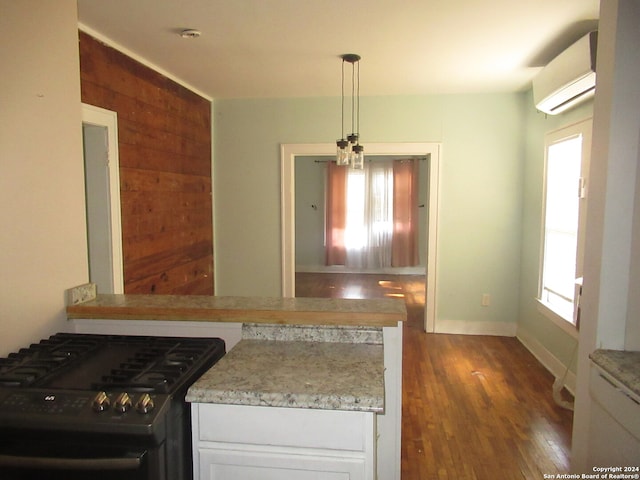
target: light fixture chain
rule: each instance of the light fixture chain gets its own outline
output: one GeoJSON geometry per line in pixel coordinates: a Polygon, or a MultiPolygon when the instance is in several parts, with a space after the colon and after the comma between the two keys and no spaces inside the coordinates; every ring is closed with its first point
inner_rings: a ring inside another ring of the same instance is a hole
{"type": "Polygon", "coordinates": [[[352,67],[352,85],[351,104],[352,102],[351,109],[351,134],[356,133],[355,128],[354,116],[355,108],[355,65],[353,65],[357,62],[353,62],[351,63],[352,67]]]}
{"type": "MultiPolygon", "coordinates": [[[[357,65],[357,125],[356,129],[357,128],[355,133],[358,135],[358,140],[359,138],[359,131],[360,109],[360,63],[358,60],[357,65]]],[[[359,139],[358,142],[359,144],[359,139]]]]}
{"type": "Polygon", "coordinates": [[[344,65],[345,61],[343,58],[342,63],[342,74],[341,95],[341,139],[345,139],[344,130],[344,105],[345,101],[344,88],[344,65]]]}
{"type": "Polygon", "coordinates": [[[359,141],[360,113],[360,67],[359,63],[361,56],[354,54],[342,54],[341,79],[341,123],[342,135],[341,139],[336,142],[336,163],[341,166],[345,166],[349,165],[355,169],[362,169],[364,166],[364,148],[359,141]],[[344,62],[351,63],[352,68],[351,75],[351,133],[347,135],[345,140],[344,132],[345,122],[345,67],[344,62]],[[356,72],[356,67],[355,63],[358,63],[356,72]]]}

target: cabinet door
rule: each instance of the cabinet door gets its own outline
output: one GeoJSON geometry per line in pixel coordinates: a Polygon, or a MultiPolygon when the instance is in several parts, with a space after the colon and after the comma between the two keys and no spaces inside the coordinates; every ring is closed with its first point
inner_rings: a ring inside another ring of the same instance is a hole
{"type": "Polygon", "coordinates": [[[326,456],[319,453],[314,455],[307,452],[302,456],[286,449],[272,449],[268,451],[258,449],[242,448],[237,450],[219,449],[201,449],[199,453],[200,461],[200,480],[365,480],[365,464],[364,459],[360,458],[326,456]]]}

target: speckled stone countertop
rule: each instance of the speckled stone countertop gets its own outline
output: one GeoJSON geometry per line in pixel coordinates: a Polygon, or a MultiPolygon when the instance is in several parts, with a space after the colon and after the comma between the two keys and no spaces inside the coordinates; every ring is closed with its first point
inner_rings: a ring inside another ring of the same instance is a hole
{"type": "Polygon", "coordinates": [[[259,297],[238,297],[179,295],[122,295],[98,294],[95,299],[74,305],[67,306],[67,318],[72,319],[111,319],[240,322],[279,324],[394,326],[407,318],[405,302],[400,299],[375,299],[369,300],[347,299],[259,297]]]}
{"type": "Polygon", "coordinates": [[[590,357],[593,362],[634,393],[640,396],[640,352],[636,351],[622,351],[601,349],[593,352],[590,357]]]}
{"type": "Polygon", "coordinates": [[[254,324],[245,323],[242,328],[242,338],[253,340],[298,341],[372,344],[383,345],[383,336],[381,328],[375,327],[359,326],[355,327],[351,326],[294,325],[276,325],[254,324]]]}
{"type": "Polygon", "coordinates": [[[357,411],[384,412],[384,375],[382,333],[381,328],[341,328],[321,326],[285,327],[277,325],[245,325],[243,327],[243,339],[216,364],[189,388],[186,398],[189,402],[357,411]]]}

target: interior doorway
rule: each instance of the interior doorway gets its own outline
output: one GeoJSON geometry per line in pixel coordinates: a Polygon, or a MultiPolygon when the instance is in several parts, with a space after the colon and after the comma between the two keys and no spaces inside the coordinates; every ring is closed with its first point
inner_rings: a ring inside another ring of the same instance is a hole
{"type": "MultiPolygon", "coordinates": [[[[426,167],[427,183],[429,189],[426,208],[427,235],[421,248],[426,252],[426,298],[424,312],[424,329],[428,332],[435,331],[437,275],[437,242],[440,152],[442,147],[437,143],[394,143],[390,144],[367,144],[367,156],[418,156],[426,158],[426,167]]],[[[281,209],[282,289],[283,297],[295,297],[295,171],[296,161],[309,156],[335,156],[335,144],[282,144],[281,149],[281,209]]]]}
{"type": "Polygon", "coordinates": [[[82,104],[83,118],[82,124],[85,180],[85,196],[87,228],[87,243],[89,262],[89,281],[95,283],[99,293],[124,293],[122,250],[119,172],[117,132],[117,113],[90,105],[82,104]]]}

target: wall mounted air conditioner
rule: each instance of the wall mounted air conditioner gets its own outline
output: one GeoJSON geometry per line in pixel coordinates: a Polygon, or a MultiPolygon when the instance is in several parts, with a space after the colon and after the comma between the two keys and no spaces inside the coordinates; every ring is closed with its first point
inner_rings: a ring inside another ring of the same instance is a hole
{"type": "Polygon", "coordinates": [[[562,112],[593,96],[595,92],[596,82],[596,68],[597,30],[586,35],[569,47],[550,62],[533,80],[533,90],[534,102],[537,109],[548,114],[554,115],[562,112]]]}

